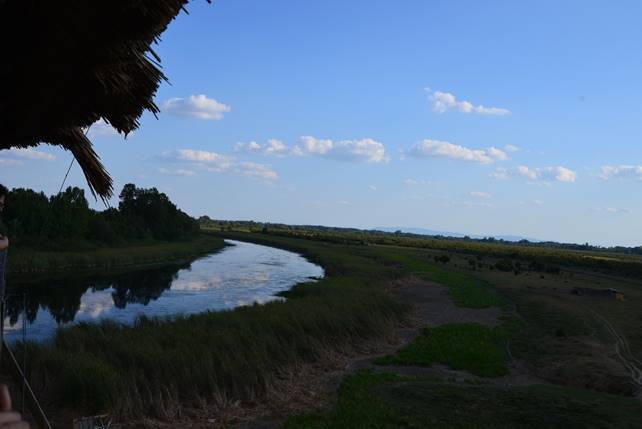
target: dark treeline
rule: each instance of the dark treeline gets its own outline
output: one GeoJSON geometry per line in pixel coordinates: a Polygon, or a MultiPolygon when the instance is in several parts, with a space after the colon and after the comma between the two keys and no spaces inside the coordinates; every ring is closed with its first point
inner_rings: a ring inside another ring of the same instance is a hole
{"type": "Polygon", "coordinates": [[[90,208],[83,190],[76,187],[69,187],[64,191],[50,197],[41,192],[36,192],[30,189],[16,188],[10,192],[3,217],[5,227],[13,245],[17,244],[21,246],[42,245],[49,247],[65,246],[70,243],[90,242],[110,245],[114,245],[129,241],[150,239],[168,241],[175,241],[190,238],[198,234],[199,228],[198,222],[176,207],[165,194],[160,192],[155,188],[148,189],[138,188],[133,184],[126,184],[120,194],[118,208],[110,208],[103,211],[97,211],[90,208]]]}

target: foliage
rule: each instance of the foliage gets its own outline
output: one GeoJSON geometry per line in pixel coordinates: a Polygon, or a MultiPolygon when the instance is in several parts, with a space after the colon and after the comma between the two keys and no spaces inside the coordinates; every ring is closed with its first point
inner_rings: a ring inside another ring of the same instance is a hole
{"type": "Polygon", "coordinates": [[[199,231],[198,223],[175,206],[166,195],[154,188],[148,189],[137,188],[134,184],[126,184],[120,195],[119,209],[111,208],[101,212],[90,209],[89,204],[82,189],[75,187],[69,187],[65,190],[48,198],[44,193],[22,188],[13,189],[8,196],[4,218],[13,246],[34,246],[65,250],[71,247],[79,247],[79,243],[86,242],[115,245],[127,240],[148,239],[175,241],[195,237],[199,231]]]}

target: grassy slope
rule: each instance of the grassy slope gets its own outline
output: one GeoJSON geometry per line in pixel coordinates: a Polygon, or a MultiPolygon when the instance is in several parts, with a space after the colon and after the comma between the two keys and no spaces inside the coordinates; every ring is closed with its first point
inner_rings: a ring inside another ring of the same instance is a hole
{"type": "Polygon", "coordinates": [[[38,273],[48,273],[75,270],[97,270],[138,265],[156,264],[171,261],[186,259],[224,248],[224,242],[218,237],[206,234],[201,234],[193,240],[174,242],[158,242],[136,243],[115,247],[97,247],[72,251],[51,251],[28,248],[19,248],[11,249],[8,260],[8,273],[12,276],[19,276],[24,277],[29,274],[38,273]]]}

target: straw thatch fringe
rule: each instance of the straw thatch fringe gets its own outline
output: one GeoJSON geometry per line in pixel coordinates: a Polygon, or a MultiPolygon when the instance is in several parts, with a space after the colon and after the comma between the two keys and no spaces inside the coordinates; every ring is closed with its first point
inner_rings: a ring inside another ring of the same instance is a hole
{"type": "Polygon", "coordinates": [[[160,84],[166,78],[159,67],[160,59],[151,47],[174,18],[190,0],[66,0],[62,1],[36,0],[0,0],[0,50],[5,60],[0,68],[0,149],[34,146],[40,143],[59,145],[72,152],[80,164],[92,190],[104,199],[112,195],[112,181],[82,130],[102,118],[125,135],[138,128],[141,115],[146,109],[156,115],[159,110],[153,99],[160,84]]]}

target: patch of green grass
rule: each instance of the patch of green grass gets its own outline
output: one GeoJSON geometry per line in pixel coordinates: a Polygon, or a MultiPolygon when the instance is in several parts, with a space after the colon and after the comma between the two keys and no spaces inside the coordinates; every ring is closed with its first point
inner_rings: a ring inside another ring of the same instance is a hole
{"type": "Polygon", "coordinates": [[[496,306],[501,308],[507,304],[505,299],[485,281],[465,273],[450,271],[440,267],[437,267],[428,274],[428,278],[449,288],[449,295],[455,304],[460,307],[482,309],[496,306]]]}
{"type": "Polygon", "coordinates": [[[377,428],[394,428],[400,417],[395,408],[373,392],[374,388],[384,383],[391,383],[412,379],[388,373],[374,373],[368,369],[347,377],[342,383],[338,392],[338,401],[334,409],[326,413],[318,413],[293,417],[284,424],[283,429],[323,429],[346,428],[356,429],[377,428]]]}
{"type": "Polygon", "coordinates": [[[508,371],[508,357],[504,346],[505,338],[497,328],[492,328],[476,323],[462,323],[460,324],[449,324],[423,329],[421,335],[411,343],[399,350],[396,354],[378,359],[376,363],[382,365],[416,365],[429,366],[435,363],[441,363],[457,370],[466,370],[476,375],[486,377],[496,377],[506,375],[508,371]]]}
{"type": "Polygon", "coordinates": [[[500,387],[483,384],[454,385],[433,379],[400,377],[396,375],[362,371],[346,378],[340,389],[336,406],[326,412],[293,417],[286,422],[283,429],[385,429],[391,428],[424,429],[573,429],[642,428],[642,404],[634,399],[602,394],[584,390],[538,385],[526,387],[500,387]]]}

